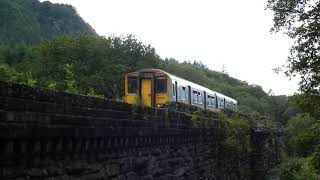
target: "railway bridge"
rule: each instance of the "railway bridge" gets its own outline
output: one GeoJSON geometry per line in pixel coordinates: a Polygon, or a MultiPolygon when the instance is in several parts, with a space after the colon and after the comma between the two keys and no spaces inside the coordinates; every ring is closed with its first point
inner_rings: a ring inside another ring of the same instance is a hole
{"type": "Polygon", "coordinates": [[[7,82],[0,82],[0,179],[22,180],[26,179],[65,180],[73,179],[94,180],[110,179],[115,180],[142,180],[211,179],[215,180],[230,179],[261,179],[277,164],[280,152],[279,134],[263,128],[258,129],[253,128],[250,134],[251,150],[240,152],[225,147],[226,131],[225,125],[216,113],[203,114],[201,118],[206,119],[206,124],[194,127],[192,123],[192,114],[174,110],[136,107],[123,103],[110,100],[72,94],[7,82]]]}

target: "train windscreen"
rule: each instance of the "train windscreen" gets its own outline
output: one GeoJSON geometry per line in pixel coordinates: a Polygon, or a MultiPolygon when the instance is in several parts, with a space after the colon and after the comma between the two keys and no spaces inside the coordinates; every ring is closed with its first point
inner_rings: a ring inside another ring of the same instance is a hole
{"type": "Polygon", "coordinates": [[[156,82],[156,93],[166,93],[167,91],[167,78],[165,77],[157,77],[156,82]]]}
{"type": "Polygon", "coordinates": [[[128,77],[128,93],[137,93],[138,87],[137,89],[138,85],[137,87],[138,82],[137,81],[137,77],[128,77]]]}

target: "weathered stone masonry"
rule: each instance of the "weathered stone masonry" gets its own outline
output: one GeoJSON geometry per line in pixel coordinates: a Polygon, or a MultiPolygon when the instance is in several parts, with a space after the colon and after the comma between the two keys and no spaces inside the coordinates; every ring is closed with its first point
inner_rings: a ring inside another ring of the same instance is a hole
{"type": "Polygon", "coordinates": [[[109,179],[151,180],[190,179],[246,179],[255,178],[255,174],[263,174],[273,167],[277,159],[271,155],[277,147],[272,134],[263,130],[264,136],[258,140],[257,148],[254,154],[245,153],[243,154],[235,153],[223,147],[222,142],[225,136],[223,123],[216,117],[210,115],[208,128],[191,128],[191,115],[180,112],[163,109],[140,108],[131,106],[124,103],[109,100],[71,94],[39,88],[34,88],[20,84],[0,82],[0,179],[44,179],[49,180],[64,179],[84,179],[88,180],[109,179]],[[255,163],[256,159],[270,162],[261,164],[255,163]],[[266,155],[266,149],[271,152],[266,155]]]}

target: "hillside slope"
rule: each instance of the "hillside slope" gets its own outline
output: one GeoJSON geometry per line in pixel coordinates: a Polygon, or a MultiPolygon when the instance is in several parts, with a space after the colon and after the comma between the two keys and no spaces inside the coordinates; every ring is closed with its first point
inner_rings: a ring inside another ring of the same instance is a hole
{"type": "Polygon", "coordinates": [[[51,39],[59,35],[66,35],[84,32],[94,35],[96,34],[93,28],[83,20],[72,6],[59,4],[53,4],[47,1],[42,3],[37,0],[0,0],[0,44],[15,44],[19,43],[30,44],[34,44],[44,40],[51,39]]]}
{"type": "Polygon", "coordinates": [[[179,62],[173,59],[162,59],[156,53],[155,49],[149,45],[145,45],[132,36],[122,37],[103,37],[81,34],[77,36],[60,36],[32,48],[0,49],[0,61],[7,65],[2,67],[2,75],[0,67],[0,74],[3,80],[9,79],[28,83],[32,82],[35,85],[53,88],[58,90],[81,94],[92,95],[97,95],[114,99],[121,99],[124,94],[124,82],[123,78],[126,73],[145,68],[156,68],[161,69],[229,96],[236,99],[239,103],[239,110],[243,112],[253,112],[263,114],[272,114],[276,111],[280,116],[285,109],[287,101],[284,97],[279,103],[277,97],[267,95],[260,86],[249,84],[231,77],[227,74],[211,70],[202,64],[197,62],[179,62]],[[282,105],[280,110],[278,105],[282,105]]]}
{"type": "Polygon", "coordinates": [[[287,97],[280,98],[269,96],[258,86],[249,84],[231,77],[227,74],[211,70],[199,62],[179,62],[174,59],[161,59],[153,47],[140,42],[131,35],[124,37],[99,37],[92,28],[82,20],[73,7],[69,5],[53,4],[49,2],[41,3],[37,0],[0,0],[0,26],[5,28],[0,28],[0,75],[0,80],[8,80],[26,83],[30,85],[37,85],[78,94],[95,95],[116,99],[121,99],[124,94],[124,87],[123,78],[126,73],[145,68],[159,68],[229,96],[239,101],[239,111],[270,115],[274,115],[275,119],[280,119],[286,109],[287,97]]]}

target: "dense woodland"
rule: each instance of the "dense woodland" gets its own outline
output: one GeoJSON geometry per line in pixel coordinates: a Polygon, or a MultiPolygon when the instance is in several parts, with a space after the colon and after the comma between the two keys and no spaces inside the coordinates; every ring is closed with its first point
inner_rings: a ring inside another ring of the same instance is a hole
{"type": "Polygon", "coordinates": [[[48,1],[41,3],[37,0],[0,0],[0,44],[15,44],[19,43],[28,44],[33,44],[38,43],[44,40],[50,39],[59,35],[65,35],[78,33],[82,32],[86,32],[90,34],[96,34],[93,28],[88,24],[84,22],[73,7],[69,5],[53,4],[48,1]]]}
{"type": "MultiPolygon", "coordinates": [[[[296,12],[294,8],[301,8],[307,4],[292,0],[292,4],[287,4],[282,0],[269,0],[268,8],[274,11],[275,15],[274,31],[284,31],[298,41],[293,48],[287,67],[284,71],[287,75],[301,75],[300,91],[292,97],[282,96],[275,96],[271,93],[264,92],[262,88],[234,78],[223,72],[214,71],[197,61],[191,62],[180,62],[172,58],[162,59],[151,45],[144,44],[131,35],[118,37],[114,36],[106,37],[98,36],[90,26],[82,20],[73,7],[68,5],[54,4],[47,2],[41,3],[37,0],[0,0],[0,80],[19,82],[34,86],[40,86],[67,92],[114,99],[122,101],[124,93],[124,74],[130,72],[144,68],[159,68],[234,98],[239,102],[239,111],[252,114],[264,116],[271,121],[279,122],[283,125],[285,134],[284,142],[286,146],[280,170],[281,179],[317,179],[320,172],[320,130],[319,81],[319,57],[304,57],[308,54],[300,51],[315,50],[317,41],[312,39],[304,44],[303,38],[308,39],[308,34],[303,34],[308,28],[312,30],[313,27],[306,27],[307,22],[299,32],[287,32],[293,30],[286,26],[291,17],[289,13],[296,12]]],[[[320,13],[318,4],[312,12],[303,15],[303,17],[320,17],[311,13],[320,13]]],[[[319,33],[313,33],[312,37],[320,38],[319,33]]]]}

